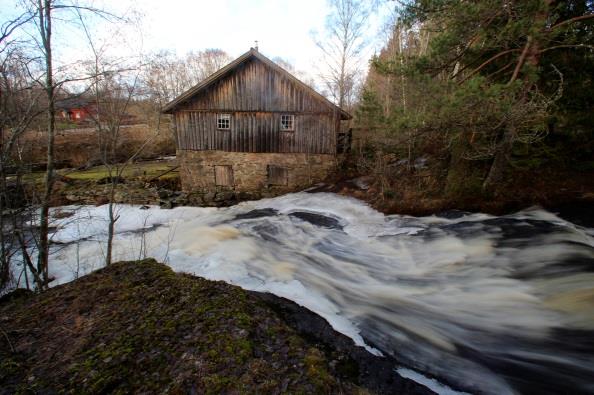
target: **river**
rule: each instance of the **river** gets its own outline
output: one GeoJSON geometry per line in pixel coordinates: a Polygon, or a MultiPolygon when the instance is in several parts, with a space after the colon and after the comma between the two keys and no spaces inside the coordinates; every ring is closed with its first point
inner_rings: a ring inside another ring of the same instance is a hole
{"type": "MultiPolygon", "coordinates": [[[[434,378],[461,392],[495,394],[530,393],[594,393],[594,229],[580,227],[542,209],[532,209],[501,217],[455,212],[429,217],[386,216],[355,199],[328,193],[298,193],[219,209],[183,207],[165,211],[155,207],[119,206],[114,260],[134,260],[148,255],[168,264],[175,270],[231,283],[250,290],[267,291],[292,300],[326,318],[332,326],[375,354],[390,354],[403,363],[401,373],[415,371],[434,378]]],[[[105,248],[107,206],[69,206],[55,209],[53,242],[50,274],[57,277],[53,284],[62,283],[101,267],[105,248]]]]}

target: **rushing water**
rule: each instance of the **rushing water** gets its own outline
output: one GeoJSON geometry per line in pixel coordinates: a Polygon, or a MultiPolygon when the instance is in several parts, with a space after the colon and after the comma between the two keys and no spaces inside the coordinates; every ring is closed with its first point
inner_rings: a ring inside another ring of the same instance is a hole
{"type": "MultiPolygon", "coordinates": [[[[384,216],[357,200],[324,193],[312,194],[300,193],[219,209],[210,208],[142,209],[137,206],[120,206],[115,259],[134,259],[148,255],[167,262],[176,270],[233,283],[252,290],[267,291],[289,298],[323,316],[337,329],[375,353],[391,354],[407,367],[436,378],[459,390],[477,393],[561,393],[594,392],[594,230],[577,226],[539,208],[501,217],[478,214],[450,213],[449,218],[433,216],[429,217],[384,216]]],[[[58,284],[101,266],[104,247],[106,207],[61,208],[75,215],[54,221],[57,228],[51,270],[58,284]]]]}

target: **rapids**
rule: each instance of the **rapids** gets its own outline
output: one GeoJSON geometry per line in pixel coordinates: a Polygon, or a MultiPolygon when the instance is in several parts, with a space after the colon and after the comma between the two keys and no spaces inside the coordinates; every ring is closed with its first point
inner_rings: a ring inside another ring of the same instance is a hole
{"type": "MultiPolygon", "coordinates": [[[[501,217],[455,212],[430,217],[385,216],[358,200],[327,193],[297,193],[220,209],[183,207],[164,211],[155,207],[119,206],[114,262],[151,256],[170,265],[173,269],[235,284],[250,290],[267,291],[292,300],[326,318],[332,326],[375,354],[390,354],[403,363],[402,372],[420,372],[463,392],[497,394],[520,393],[594,393],[594,229],[579,227],[539,208],[501,217]]],[[[73,212],[69,218],[55,218],[50,273],[56,277],[54,284],[66,282],[102,266],[105,244],[107,207],[67,206],[52,211],[73,212]]]]}

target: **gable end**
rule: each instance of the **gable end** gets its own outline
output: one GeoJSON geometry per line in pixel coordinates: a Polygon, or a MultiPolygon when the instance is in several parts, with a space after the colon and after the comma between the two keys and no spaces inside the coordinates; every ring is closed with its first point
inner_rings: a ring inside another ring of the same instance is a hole
{"type": "Polygon", "coordinates": [[[265,57],[252,49],[166,105],[162,112],[169,114],[184,110],[200,111],[205,110],[228,111],[249,111],[303,113],[334,113],[341,119],[351,119],[351,116],[311,88],[265,57]]]}

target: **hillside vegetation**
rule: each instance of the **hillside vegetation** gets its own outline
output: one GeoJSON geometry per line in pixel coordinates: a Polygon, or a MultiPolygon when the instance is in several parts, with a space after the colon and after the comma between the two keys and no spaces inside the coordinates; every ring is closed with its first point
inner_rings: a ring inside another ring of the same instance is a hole
{"type": "Polygon", "coordinates": [[[535,0],[516,2],[483,1],[470,3],[452,0],[406,1],[395,23],[391,26],[390,37],[381,52],[371,60],[370,72],[364,85],[356,114],[356,143],[350,169],[356,174],[371,174],[373,178],[375,197],[370,197],[379,207],[392,211],[415,213],[451,208],[492,211],[513,210],[533,204],[553,206],[562,202],[594,199],[594,80],[594,34],[592,28],[594,8],[591,2],[580,0],[566,2],[535,0]]]}

